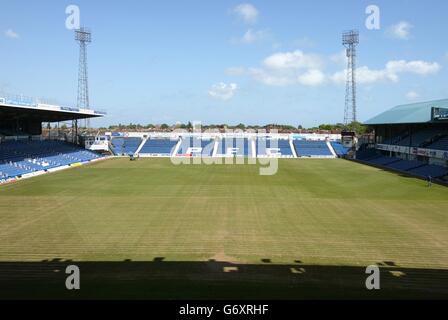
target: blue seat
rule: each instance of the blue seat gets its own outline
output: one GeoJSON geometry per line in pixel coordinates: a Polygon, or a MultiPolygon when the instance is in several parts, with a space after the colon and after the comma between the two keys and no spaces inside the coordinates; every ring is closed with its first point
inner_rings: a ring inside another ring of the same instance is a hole
{"type": "Polygon", "coordinates": [[[177,155],[203,156],[209,157],[212,156],[213,152],[215,141],[214,139],[204,139],[196,137],[183,137],[177,155]]]}
{"type": "Polygon", "coordinates": [[[436,165],[426,165],[413,169],[409,170],[409,172],[415,175],[426,178],[426,177],[430,176],[435,178],[440,177],[447,175],[448,175],[448,169],[444,167],[436,165]]]}
{"type": "Polygon", "coordinates": [[[331,156],[333,155],[331,151],[330,151],[326,142],[324,141],[299,140],[295,140],[294,139],[293,144],[296,150],[297,156],[313,157],[314,156],[331,156]]]}
{"type": "Polygon", "coordinates": [[[225,138],[218,141],[217,154],[219,156],[247,156],[252,155],[252,147],[247,138],[225,138]]]}
{"type": "Polygon", "coordinates": [[[332,141],[331,144],[334,150],[338,156],[344,156],[348,154],[349,148],[344,147],[341,143],[332,141]]]}
{"type": "Polygon", "coordinates": [[[78,146],[61,141],[32,141],[27,140],[11,140],[0,143],[0,179],[7,179],[38,171],[47,170],[53,168],[71,164],[78,162],[86,162],[100,157],[98,153],[83,149],[78,146]]]}
{"type": "Polygon", "coordinates": [[[260,156],[266,156],[270,154],[274,154],[279,153],[283,156],[293,156],[293,153],[290,146],[289,141],[290,140],[280,139],[264,139],[260,138],[256,140],[256,145],[257,155],[260,156]]]}
{"type": "Polygon", "coordinates": [[[115,155],[121,155],[134,154],[137,150],[142,141],[143,140],[139,137],[112,137],[111,141],[112,149],[115,155]]]}
{"type": "Polygon", "coordinates": [[[383,165],[387,165],[392,164],[403,160],[394,157],[390,157],[380,156],[381,157],[376,157],[368,161],[369,162],[374,164],[383,165]]]}
{"type": "Polygon", "coordinates": [[[427,146],[426,148],[430,149],[439,150],[447,150],[448,152],[448,135],[439,139],[433,143],[427,146]]]}
{"type": "Polygon", "coordinates": [[[421,162],[416,160],[402,160],[388,164],[388,167],[398,170],[405,171],[411,170],[411,169],[419,167],[424,165],[425,164],[421,162]]]}
{"type": "Polygon", "coordinates": [[[171,155],[178,141],[177,139],[173,140],[168,138],[150,138],[144,144],[139,152],[141,154],[157,154],[167,156],[171,155]]]}

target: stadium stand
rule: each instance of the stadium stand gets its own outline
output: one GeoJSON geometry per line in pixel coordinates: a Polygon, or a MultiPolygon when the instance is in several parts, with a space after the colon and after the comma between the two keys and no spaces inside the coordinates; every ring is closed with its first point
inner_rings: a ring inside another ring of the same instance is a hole
{"type": "Polygon", "coordinates": [[[436,178],[438,177],[442,177],[448,174],[448,168],[442,166],[430,164],[421,161],[415,160],[406,160],[394,157],[385,156],[378,154],[373,154],[371,150],[368,152],[364,151],[363,153],[357,153],[357,159],[370,164],[382,167],[425,178],[429,176],[436,178]]]}
{"type": "Polygon", "coordinates": [[[252,149],[247,138],[225,138],[218,141],[217,154],[223,156],[245,156],[252,155],[252,149]]]}
{"type": "Polygon", "coordinates": [[[440,177],[444,176],[448,174],[448,168],[436,165],[425,165],[409,170],[409,172],[415,175],[425,178],[429,176],[434,177],[440,177]]]}
{"type": "Polygon", "coordinates": [[[62,141],[40,141],[20,140],[4,141],[0,145],[0,179],[7,179],[38,171],[45,170],[72,164],[86,162],[102,157],[99,154],[62,141]]]}
{"type": "Polygon", "coordinates": [[[283,139],[257,139],[256,144],[257,155],[260,156],[264,156],[269,155],[268,153],[272,154],[279,153],[283,156],[293,156],[293,152],[292,151],[289,142],[289,140],[283,139]]]}
{"type": "Polygon", "coordinates": [[[364,149],[360,148],[356,153],[356,158],[362,160],[368,160],[372,158],[378,157],[378,152],[374,149],[364,149]]]}
{"type": "Polygon", "coordinates": [[[385,144],[398,145],[402,140],[407,138],[409,136],[409,132],[407,131],[403,132],[401,132],[392,137],[388,138],[387,138],[382,142],[385,144]]]}
{"type": "Polygon", "coordinates": [[[387,145],[393,145],[409,147],[426,147],[440,138],[444,136],[448,135],[447,117],[448,113],[448,99],[440,100],[416,103],[397,106],[388,110],[365,122],[365,124],[375,130],[376,142],[387,145]]]}
{"type": "Polygon", "coordinates": [[[142,141],[143,140],[139,137],[113,137],[111,141],[111,146],[112,150],[115,155],[121,155],[134,154],[137,150],[142,141]]]}
{"type": "MultiPolygon", "coordinates": [[[[36,136],[42,136],[42,124],[93,118],[102,117],[106,113],[98,111],[52,104],[44,103],[40,99],[27,97],[20,95],[11,95],[2,93],[0,100],[0,183],[16,178],[22,178],[72,165],[85,163],[103,157],[99,154],[85,149],[85,144],[79,145],[65,141],[80,143],[81,139],[75,124],[70,133],[59,134],[59,129],[54,140],[37,140],[36,136]]],[[[47,127],[47,136],[51,137],[51,126],[47,127]]]]}
{"type": "Polygon", "coordinates": [[[380,157],[376,157],[370,160],[369,161],[369,162],[380,165],[388,165],[401,161],[401,159],[393,157],[378,156],[380,157]]]}
{"type": "Polygon", "coordinates": [[[338,156],[343,156],[347,155],[347,154],[349,150],[348,148],[344,147],[341,143],[332,141],[331,144],[331,145],[338,156]]]}
{"type": "Polygon", "coordinates": [[[416,160],[401,160],[401,161],[388,164],[388,167],[394,169],[401,171],[407,171],[420,167],[424,165],[425,164],[421,162],[416,160]]]}
{"type": "Polygon", "coordinates": [[[426,146],[426,148],[430,149],[439,150],[447,150],[448,152],[448,135],[446,135],[438,138],[437,140],[426,146]]]}
{"type": "Polygon", "coordinates": [[[329,156],[333,156],[333,155],[329,149],[327,143],[324,141],[299,140],[298,140],[294,140],[293,143],[294,146],[298,157],[310,157],[329,156]]]}
{"type": "Polygon", "coordinates": [[[411,135],[408,135],[404,138],[400,139],[397,143],[397,145],[404,146],[420,147],[424,143],[440,133],[438,128],[435,128],[432,127],[428,128],[422,129],[416,132],[411,135]]]}
{"type": "Polygon", "coordinates": [[[114,154],[116,155],[120,155],[124,153],[123,148],[124,142],[124,138],[120,137],[115,137],[111,139],[111,148],[114,154]]]}
{"type": "Polygon", "coordinates": [[[195,137],[184,137],[178,150],[176,155],[189,155],[193,156],[195,155],[208,156],[212,156],[213,152],[214,144],[215,139],[203,139],[195,137]],[[196,150],[191,148],[200,148],[196,150]]]}
{"type": "MultiPolygon", "coordinates": [[[[179,140],[172,140],[168,138],[149,138],[145,143],[139,152],[141,154],[154,154],[168,156],[172,154],[173,150],[176,145],[178,141],[179,140]]],[[[137,146],[135,149],[138,149],[138,144],[137,146]]]]}
{"type": "Polygon", "coordinates": [[[365,122],[374,131],[374,137],[368,145],[369,149],[361,147],[361,151],[357,151],[356,158],[366,163],[387,168],[423,178],[431,177],[436,178],[442,178],[438,181],[447,181],[448,176],[448,99],[396,106],[365,122]]]}

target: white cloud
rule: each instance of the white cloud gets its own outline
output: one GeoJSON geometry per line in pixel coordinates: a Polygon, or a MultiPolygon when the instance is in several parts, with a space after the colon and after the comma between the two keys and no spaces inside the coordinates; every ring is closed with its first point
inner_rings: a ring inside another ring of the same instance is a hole
{"type": "Polygon", "coordinates": [[[259,14],[259,12],[255,6],[249,3],[243,3],[238,5],[234,8],[234,12],[245,22],[251,24],[255,23],[257,21],[259,14]]]}
{"type": "Polygon", "coordinates": [[[334,54],[330,56],[330,61],[331,61],[336,64],[343,65],[347,63],[347,61],[346,50],[342,50],[338,53],[334,54]]]}
{"type": "Polygon", "coordinates": [[[268,35],[268,31],[266,30],[256,30],[248,29],[241,39],[240,40],[241,43],[247,44],[251,44],[259,41],[263,39],[268,35]]]}
{"type": "Polygon", "coordinates": [[[394,82],[398,82],[399,79],[397,74],[387,69],[374,70],[370,69],[366,66],[364,66],[357,69],[356,78],[358,82],[363,84],[366,83],[372,83],[380,81],[388,80],[394,82]]]}
{"type": "Polygon", "coordinates": [[[285,74],[275,73],[258,68],[251,68],[248,72],[254,79],[258,81],[267,85],[274,86],[283,86],[293,84],[295,79],[294,78],[291,74],[285,74]]]}
{"type": "Polygon", "coordinates": [[[334,83],[339,84],[344,83],[346,80],[346,70],[342,70],[335,73],[331,76],[331,79],[334,83]]]}
{"type": "Polygon", "coordinates": [[[424,75],[437,73],[440,69],[440,65],[435,62],[428,62],[420,60],[412,61],[407,62],[406,60],[397,60],[395,61],[391,61],[387,63],[386,68],[388,70],[395,73],[402,72],[416,73],[417,74],[424,75]]]}
{"type": "Polygon", "coordinates": [[[208,92],[209,96],[213,98],[225,101],[231,99],[234,95],[237,89],[237,84],[234,83],[226,84],[222,82],[212,86],[208,92]]]}
{"type": "MultiPolygon", "coordinates": [[[[399,82],[399,74],[404,73],[412,73],[420,75],[428,75],[437,73],[440,69],[440,65],[435,62],[429,62],[418,60],[414,61],[398,60],[394,60],[386,63],[385,69],[373,70],[365,66],[359,67],[356,71],[356,76],[357,82],[362,84],[379,82],[380,81],[386,81],[399,82]]],[[[344,83],[346,80],[346,71],[342,70],[332,75],[331,78],[335,83],[344,83]]]]}
{"type": "Polygon", "coordinates": [[[268,68],[275,69],[320,69],[322,65],[322,59],[318,55],[310,54],[306,54],[299,50],[291,52],[279,52],[267,57],[263,62],[264,66],[268,68]]]}
{"type": "Polygon", "coordinates": [[[267,85],[274,86],[298,85],[311,86],[316,86],[325,82],[325,75],[321,70],[323,62],[319,55],[311,54],[307,54],[299,50],[289,52],[281,52],[275,53],[265,58],[262,63],[262,68],[251,68],[245,73],[251,76],[256,80],[267,85]]]}
{"type": "Polygon", "coordinates": [[[420,98],[420,94],[414,91],[410,91],[406,93],[406,98],[409,100],[413,101],[419,98],[420,98]]]}
{"type": "MultiPolygon", "coordinates": [[[[232,76],[248,76],[264,84],[272,86],[303,85],[301,86],[317,86],[325,84],[344,84],[346,80],[346,69],[333,73],[329,73],[324,70],[325,64],[329,61],[340,64],[346,59],[345,55],[343,51],[332,56],[326,56],[310,53],[305,53],[299,50],[287,52],[278,52],[271,55],[262,60],[261,66],[253,68],[234,67],[226,69],[226,74],[232,76]]],[[[383,68],[377,69],[371,69],[367,66],[361,66],[356,69],[356,79],[359,84],[371,84],[379,82],[390,82],[395,83],[399,81],[401,76],[407,74],[413,74],[421,76],[436,74],[442,67],[436,62],[431,62],[420,60],[406,61],[408,60],[392,60],[387,62],[383,68]]]]}
{"type": "Polygon", "coordinates": [[[401,22],[391,26],[388,30],[389,35],[395,38],[400,39],[406,40],[410,38],[410,34],[411,30],[413,27],[410,23],[405,21],[401,21],[401,22]]]}
{"type": "Polygon", "coordinates": [[[310,86],[316,86],[324,83],[325,79],[325,76],[323,72],[319,70],[315,69],[311,69],[306,72],[298,77],[298,82],[303,85],[310,86]]]}
{"type": "MultiPolygon", "coordinates": [[[[368,84],[386,80],[389,80],[393,82],[397,82],[398,78],[395,74],[389,73],[384,69],[380,70],[373,70],[365,66],[363,66],[356,69],[356,81],[361,84],[368,84]]],[[[346,70],[342,70],[333,74],[331,78],[335,83],[340,84],[345,83],[346,79],[346,70]]]]}
{"type": "Polygon", "coordinates": [[[292,42],[292,43],[295,47],[302,48],[310,48],[315,46],[315,45],[314,41],[307,37],[303,37],[298,39],[297,39],[292,42]]]}
{"type": "Polygon", "coordinates": [[[225,70],[225,73],[230,76],[239,76],[244,75],[246,71],[245,68],[241,67],[230,67],[225,70]]]}
{"type": "Polygon", "coordinates": [[[5,36],[12,39],[18,39],[20,37],[18,33],[17,33],[11,29],[9,29],[4,32],[4,34],[5,36]]]}
{"type": "Polygon", "coordinates": [[[272,43],[272,49],[275,50],[279,49],[282,45],[282,43],[277,41],[276,41],[272,43]]]}
{"type": "Polygon", "coordinates": [[[227,75],[232,76],[250,76],[256,80],[267,85],[276,86],[283,86],[288,85],[294,83],[295,79],[291,74],[285,73],[280,73],[272,72],[272,70],[265,70],[261,68],[248,68],[248,69],[241,67],[231,67],[225,70],[227,75]]]}

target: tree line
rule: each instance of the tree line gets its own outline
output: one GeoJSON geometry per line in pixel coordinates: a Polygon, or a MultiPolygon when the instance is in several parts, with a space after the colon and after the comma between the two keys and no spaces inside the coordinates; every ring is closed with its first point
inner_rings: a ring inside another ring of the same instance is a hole
{"type": "MultiPolygon", "coordinates": [[[[365,134],[368,127],[358,122],[353,122],[346,126],[342,123],[330,124],[321,124],[318,126],[307,128],[301,125],[295,126],[291,125],[274,123],[263,125],[248,125],[241,123],[236,125],[222,124],[202,124],[201,127],[202,130],[214,129],[223,130],[229,129],[234,130],[238,129],[243,130],[264,130],[269,131],[275,129],[281,132],[316,132],[320,131],[331,132],[354,131],[359,134],[365,134]]],[[[183,129],[189,131],[193,131],[194,124],[190,121],[186,123],[178,123],[171,125],[166,123],[158,124],[149,124],[145,125],[132,123],[126,124],[117,124],[106,127],[95,128],[103,131],[107,130],[116,131],[129,131],[150,130],[171,131],[177,129],[183,129]]],[[[65,123],[58,128],[63,130],[68,128],[65,123]]],[[[82,129],[84,128],[80,127],[78,128],[82,129]]]]}
{"type": "MultiPolygon", "coordinates": [[[[251,129],[256,130],[263,129],[268,130],[275,129],[285,131],[335,131],[339,132],[344,131],[354,131],[361,134],[366,132],[367,127],[359,122],[352,122],[346,126],[342,123],[330,124],[320,124],[319,126],[307,128],[301,125],[295,126],[291,125],[274,123],[263,125],[248,125],[241,123],[236,125],[222,124],[202,124],[201,126],[202,130],[213,129],[237,129],[246,130],[251,129]]],[[[103,129],[116,130],[132,130],[155,129],[169,130],[180,129],[193,130],[193,124],[189,122],[187,123],[179,123],[171,125],[165,123],[161,124],[150,124],[144,125],[131,123],[127,124],[110,125],[109,127],[103,129]]]]}

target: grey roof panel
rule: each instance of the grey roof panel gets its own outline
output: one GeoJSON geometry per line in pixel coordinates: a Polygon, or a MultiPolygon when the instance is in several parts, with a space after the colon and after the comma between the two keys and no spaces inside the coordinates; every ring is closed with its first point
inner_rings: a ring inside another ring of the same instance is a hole
{"type": "Polygon", "coordinates": [[[363,123],[368,125],[381,124],[397,124],[418,123],[422,123],[431,122],[431,111],[433,107],[448,108],[448,99],[441,100],[436,100],[432,101],[415,103],[397,106],[382,113],[370,119],[363,123]]]}

